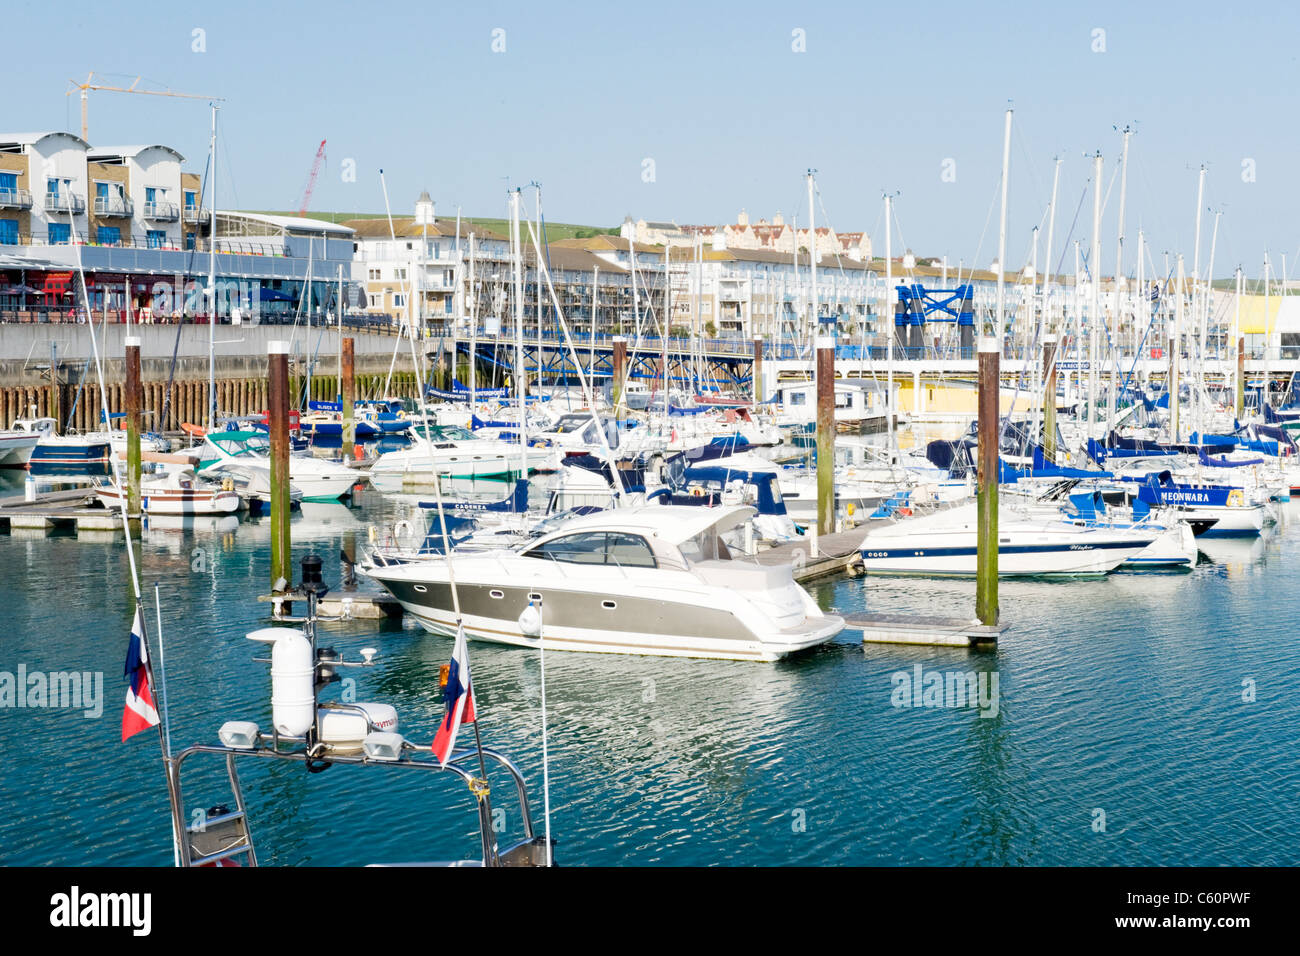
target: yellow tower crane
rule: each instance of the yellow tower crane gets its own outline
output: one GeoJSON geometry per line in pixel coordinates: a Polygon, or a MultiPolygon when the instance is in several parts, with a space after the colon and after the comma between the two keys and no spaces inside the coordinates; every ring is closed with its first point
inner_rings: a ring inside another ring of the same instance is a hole
{"type": "Polygon", "coordinates": [[[199,99],[220,102],[223,98],[183,93],[166,90],[157,91],[137,88],[143,77],[137,76],[129,87],[123,87],[95,84],[91,82],[94,76],[92,71],[83,82],[69,80],[74,89],[68,91],[66,95],[71,95],[76,91],[80,90],[81,112],[81,139],[88,141],[88,92],[92,90],[199,99]]]}

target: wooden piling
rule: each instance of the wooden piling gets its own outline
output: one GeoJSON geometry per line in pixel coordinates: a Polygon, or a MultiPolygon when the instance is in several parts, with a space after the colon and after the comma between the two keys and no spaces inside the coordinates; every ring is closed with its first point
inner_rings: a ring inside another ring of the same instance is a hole
{"type": "Polygon", "coordinates": [[[355,447],[356,430],[355,411],[355,338],[346,336],[342,341],[341,364],[341,393],[343,428],[343,454],[358,457],[355,447]]]}
{"type": "Polygon", "coordinates": [[[989,336],[980,338],[978,355],[979,369],[977,486],[977,568],[976,615],[983,626],[997,625],[999,616],[998,593],[998,442],[1000,419],[999,389],[1000,379],[1000,356],[999,339],[989,336]]]}
{"type": "Polygon", "coordinates": [[[613,388],[613,401],[615,417],[620,420],[626,417],[626,409],[623,403],[624,380],[627,352],[627,340],[620,335],[613,338],[613,374],[612,378],[613,388]]]}
{"type": "Polygon", "coordinates": [[[271,452],[271,493],[270,510],[271,532],[271,574],[272,590],[281,578],[288,586],[293,580],[290,534],[289,417],[290,401],[288,367],[288,342],[271,340],[268,347],[269,425],[271,452]]]}
{"type": "Polygon", "coordinates": [[[762,379],[763,357],[763,336],[756,334],[753,338],[753,354],[751,378],[751,398],[754,403],[763,402],[763,383],[762,379]]]}
{"type": "Polygon", "coordinates": [[[132,336],[125,338],[125,367],[126,375],[125,394],[127,437],[127,518],[135,519],[141,515],[141,392],[140,338],[132,336]]]}
{"type": "Polygon", "coordinates": [[[816,339],[816,364],[815,369],[817,402],[816,411],[818,533],[821,537],[835,532],[834,455],[835,434],[834,409],[834,341],[832,337],[819,335],[816,339]]]}
{"type": "Polygon", "coordinates": [[[1057,428],[1056,415],[1057,370],[1055,361],[1056,349],[1056,338],[1052,335],[1045,335],[1043,346],[1043,427],[1042,446],[1045,463],[1050,466],[1056,463],[1056,446],[1055,441],[1057,428]]]}

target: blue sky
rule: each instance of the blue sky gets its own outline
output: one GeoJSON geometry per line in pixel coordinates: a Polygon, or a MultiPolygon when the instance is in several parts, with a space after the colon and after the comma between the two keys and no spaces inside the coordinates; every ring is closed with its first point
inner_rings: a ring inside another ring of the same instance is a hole
{"type": "MultiPolygon", "coordinates": [[[[882,192],[897,192],[895,248],[987,266],[996,257],[996,207],[1004,108],[1015,104],[1008,264],[1028,262],[1031,228],[1044,219],[1055,156],[1063,157],[1056,258],[1066,237],[1090,243],[1091,198],[1070,227],[1092,165],[1085,153],[1102,150],[1109,186],[1121,146],[1115,127],[1133,123],[1126,231],[1131,250],[1142,227],[1161,270],[1164,252],[1184,252],[1191,268],[1198,165],[1209,164],[1205,207],[1223,211],[1214,272],[1226,276],[1239,263],[1254,276],[1267,248],[1276,266],[1300,273],[1300,137],[1292,116],[1297,82],[1296,12],[1264,5],[1190,2],[1159,11],[1138,3],[1037,4],[687,3],[247,3],[233,0],[192,10],[161,2],[73,9],[9,2],[6,32],[33,40],[12,47],[3,72],[8,92],[0,128],[79,130],[79,108],[68,81],[94,70],[102,82],[124,85],[140,73],[152,87],[222,96],[219,198],[223,207],[296,207],[321,138],[329,154],[312,202],[313,210],[373,212],[384,208],[377,170],[384,168],[395,212],[407,214],[419,189],[429,188],[440,214],[504,215],[506,184],[543,183],[546,216],[557,220],[615,226],[624,216],[715,223],[782,213],[807,221],[803,171],[816,167],[826,217],[838,230],[867,230],[883,251],[882,192]],[[504,29],[505,52],[493,52],[493,30],[504,29]],[[356,182],[342,179],[345,160],[355,164],[356,182]],[[803,31],[805,52],[795,52],[795,30],[803,31]],[[646,159],[654,161],[653,182],[643,180],[646,159]],[[956,181],[942,181],[947,159],[956,181]]],[[[162,142],[177,147],[197,172],[206,162],[209,119],[204,101],[90,93],[90,135],[95,144],[162,142]]],[[[1113,270],[1119,189],[1109,194],[1101,231],[1103,270],[1113,270]]],[[[1208,260],[1211,216],[1206,216],[1201,260],[1208,260]]]]}

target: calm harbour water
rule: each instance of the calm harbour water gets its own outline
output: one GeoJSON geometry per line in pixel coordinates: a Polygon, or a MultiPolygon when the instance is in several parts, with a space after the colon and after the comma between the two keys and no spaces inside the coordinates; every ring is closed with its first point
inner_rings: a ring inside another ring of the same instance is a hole
{"type": "MultiPolygon", "coordinates": [[[[1220,541],[1191,573],[1115,575],[1100,581],[1002,583],[1003,617],[1012,626],[995,652],[864,645],[852,631],[814,652],[775,665],[555,653],[546,658],[552,818],[558,860],[566,864],[1294,865],[1300,861],[1300,780],[1294,747],[1300,719],[1300,640],[1295,623],[1300,577],[1300,504],[1281,506],[1284,522],[1262,540],[1220,541]],[[918,664],[924,671],[996,672],[999,696],[996,717],[971,708],[894,707],[894,686],[918,664]]],[[[0,643],[0,670],[104,672],[103,716],[87,720],[79,710],[0,709],[0,862],[13,865],[170,865],[167,797],[154,733],[120,743],[124,657],[131,618],[122,541],[0,536],[0,584],[8,617],[0,643]]],[[[143,576],[150,596],[160,584],[173,747],[212,741],[225,719],[252,719],[269,726],[269,667],[252,661],[265,650],[243,636],[267,622],[269,526],[245,519],[234,532],[151,531],[143,545],[143,576]]],[[[241,772],[262,863],[332,865],[475,856],[477,825],[470,795],[449,777],[340,767],[309,776],[300,765],[245,761],[241,772]]],[[[322,638],[355,659],[361,646],[378,646],[377,667],[346,672],[358,679],[358,699],[393,703],[406,737],[427,743],[439,716],[436,681],[452,642],[416,629],[356,622],[321,624],[322,638]]],[[[484,742],[511,755],[526,773],[539,829],[542,801],[539,663],[532,651],[470,644],[484,742]]],[[[833,580],[810,589],[825,608],[955,613],[974,608],[971,583],[873,578],[833,580]]],[[[324,557],[327,582],[339,582],[339,548],[412,513],[412,503],[371,496],[359,507],[317,504],[292,521],[295,561],[313,550],[324,557]]],[[[189,777],[190,808],[227,800],[222,779],[189,777]]],[[[504,779],[494,774],[494,797],[514,835],[520,822],[504,779]]]]}

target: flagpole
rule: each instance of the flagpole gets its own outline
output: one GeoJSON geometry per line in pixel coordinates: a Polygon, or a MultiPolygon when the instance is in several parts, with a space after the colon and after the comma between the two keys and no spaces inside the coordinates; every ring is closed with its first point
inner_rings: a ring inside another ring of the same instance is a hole
{"type": "MultiPolygon", "coordinates": [[[[100,393],[101,413],[105,422],[109,421],[106,381],[94,326],[79,243],[77,239],[75,217],[70,216],[70,236],[81,287],[83,306],[85,310],[100,393]]],[[[124,502],[120,512],[125,533],[129,569],[135,602],[135,615],[133,621],[138,620],[140,624],[140,638],[150,687],[156,686],[153,675],[152,658],[148,651],[147,630],[129,517],[124,502]]],[[[176,783],[161,722],[158,727],[171,810],[174,852],[178,846],[183,825],[177,799],[176,783]]],[[[124,487],[116,455],[110,454],[110,465],[115,483],[119,490],[124,487]]]]}
{"type": "MultiPolygon", "coordinates": [[[[463,621],[452,561],[452,543],[447,531],[440,476],[435,471],[434,476],[435,496],[438,508],[439,522],[444,542],[445,556],[448,572],[457,632],[456,637],[457,642],[463,635],[463,621]]],[[[471,789],[481,803],[486,803],[490,811],[490,790],[487,777],[477,711],[476,710],[473,726],[481,779],[483,784],[482,788],[476,788],[471,783],[471,789]]],[[[472,673],[466,692],[472,696],[472,673]]],[[[492,865],[492,860],[485,860],[485,865],[492,865]]],[[[490,812],[484,817],[490,822],[490,812]]]]}
{"type": "Polygon", "coordinates": [[[546,693],[544,650],[544,602],[538,601],[538,641],[541,689],[541,711],[542,731],[544,823],[546,843],[546,859],[548,867],[553,865],[550,819],[549,792],[549,772],[546,693]]]}
{"type": "MultiPolygon", "coordinates": [[[[167,766],[171,768],[170,731],[165,672],[165,660],[159,584],[155,583],[155,603],[158,632],[159,658],[159,701],[162,707],[160,727],[163,733],[163,745],[164,759],[167,766]]],[[[180,867],[180,850],[176,832],[173,827],[173,843],[174,863],[175,867],[180,867]]]]}

